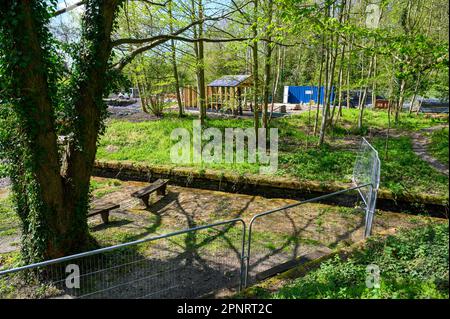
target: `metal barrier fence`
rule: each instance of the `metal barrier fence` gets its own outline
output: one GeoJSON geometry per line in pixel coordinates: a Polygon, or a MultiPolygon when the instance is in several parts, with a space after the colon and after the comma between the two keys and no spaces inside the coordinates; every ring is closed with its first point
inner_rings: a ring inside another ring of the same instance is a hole
{"type": "Polygon", "coordinates": [[[355,163],[353,173],[353,183],[357,186],[369,185],[367,186],[358,188],[359,193],[366,206],[365,237],[370,236],[375,209],[380,180],[380,173],[381,163],[376,149],[364,138],[363,139],[355,163]]]}
{"type": "Polygon", "coordinates": [[[250,221],[247,248],[246,262],[247,266],[244,281],[246,286],[252,283],[272,274],[278,270],[282,270],[284,264],[286,269],[298,262],[299,257],[312,253],[315,254],[314,258],[323,251],[326,253],[328,246],[333,245],[349,236],[348,231],[352,226],[355,230],[364,226],[364,237],[370,236],[372,228],[373,218],[375,211],[377,192],[379,187],[380,171],[380,162],[377,151],[363,138],[355,163],[352,178],[354,186],[350,188],[255,215],[250,221]],[[337,221],[326,222],[326,214],[319,215],[308,214],[305,208],[306,204],[315,202],[356,191],[364,204],[365,216],[364,225],[344,225],[341,230],[333,233],[327,231],[326,227],[337,221]],[[308,233],[308,226],[315,222],[320,231],[308,233]],[[321,219],[320,225],[317,221],[321,219]]]}
{"type": "Polygon", "coordinates": [[[167,234],[25,266],[8,270],[0,271],[0,298],[20,297],[25,298],[195,298],[208,296],[212,297],[223,291],[235,291],[247,286],[275,267],[294,261],[300,257],[324,248],[323,242],[336,243],[345,238],[349,225],[343,225],[341,233],[334,233],[332,238],[326,228],[330,224],[322,220],[322,225],[318,224],[318,218],[326,217],[308,214],[305,209],[308,203],[312,203],[351,192],[358,193],[364,203],[365,219],[362,225],[355,225],[351,227],[364,227],[364,237],[369,236],[371,232],[380,175],[380,162],[377,152],[364,138],[354,166],[353,180],[354,186],[350,188],[255,215],[250,221],[247,242],[246,240],[246,223],[240,218],[174,232],[167,234]],[[308,233],[307,228],[313,222],[324,229],[320,232],[308,233]]]}
{"type": "Polygon", "coordinates": [[[16,268],[0,272],[0,298],[155,298],[196,298],[210,295],[222,290],[230,289],[235,292],[241,288],[243,272],[243,258],[246,228],[243,219],[234,219],[228,221],[207,225],[128,243],[16,268]],[[13,291],[15,295],[8,295],[9,287],[13,291]]]}

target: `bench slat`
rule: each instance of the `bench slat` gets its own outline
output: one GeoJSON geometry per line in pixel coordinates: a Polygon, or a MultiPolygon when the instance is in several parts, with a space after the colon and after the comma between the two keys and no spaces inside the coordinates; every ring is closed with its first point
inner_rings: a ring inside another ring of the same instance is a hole
{"type": "Polygon", "coordinates": [[[168,183],[168,180],[166,180],[158,179],[158,180],[151,184],[151,185],[144,188],[131,194],[132,197],[139,198],[143,197],[157,190],[162,187],[168,183]]]}
{"type": "Polygon", "coordinates": [[[99,205],[89,210],[88,216],[91,216],[99,214],[115,209],[119,208],[120,206],[119,204],[109,203],[105,203],[100,205],[99,205]]]}

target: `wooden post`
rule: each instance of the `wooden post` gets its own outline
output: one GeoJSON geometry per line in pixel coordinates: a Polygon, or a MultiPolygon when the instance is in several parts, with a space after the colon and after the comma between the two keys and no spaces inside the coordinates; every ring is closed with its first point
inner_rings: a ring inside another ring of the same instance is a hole
{"type": "Polygon", "coordinates": [[[229,106],[229,87],[225,87],[225,104],[228,109],[229,106]]]}
{"type": "Polygon", "coordinates": [[[189,107],[192,107],[193,105],[193,97],[192,93],[193,89],[192,91],[192,86],[189,86],[189,107]]]}
{"type": "Polygon", "coordinates": [[[209,104],[209,96],[208,91],[209,93],[209,89],[210,88],[206,87],[205,98],[205,105],[207,109],[209,105],[208,102],[209,104]]]}
{"type": "Polygon", "coordinates": [[[220,88],[218,87],[216,87],[216,108],[218,111],[219,107],[219,98],[220,88]]]}
{"type": "Polygon", "coordinates": [[[236,87],[232,87],[234,88],[231,88],[233,93],[232,100],[232,104],[233,114],[236,115],[237,115],[236,98],[237,98],[236,87]]]}

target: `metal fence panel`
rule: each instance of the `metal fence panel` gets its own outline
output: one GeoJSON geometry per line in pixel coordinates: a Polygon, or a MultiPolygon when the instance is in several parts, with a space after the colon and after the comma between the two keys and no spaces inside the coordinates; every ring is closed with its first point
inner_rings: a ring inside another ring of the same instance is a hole
{"type": "Polygon", "coordinates": [[[365,235],[366,237],[370,235],[372,227],[373,217],[374,216],[378,190],[380,181],[380,161],[377,150],[363,137],[361,144],[354,166],[353,177],[353,181],[356,186],[367,185],[369,186],[359,188],[358,191],[362,199],[366,205],[366,228],[365,235]]]}
{"type": "Polygon", "coordinates": [[[284,268],[288,268],[297,262],[299,258],[311,254],[311,258],[317,258],[319,253],[346,239],[350,234],[355,233],[362,237],[368,237],[371,231],[380,176],[380,161],[377,152],[364,137],[355,162],[353,180],[354,186],[348,189],[321,196],[281,208],[255,215],[249,225],[249,230],[247,252],[247,265],[245,281],[246,286],[284,268]],[[326,220],[325,216],[310,215],[304,205],[357,190],[364,204],[365,218],[358,220],[357,218],[347,224],[345,220],[326,220]],[[318,223],[320,217],[323,229],[313,232],[309,231],[310,225],[318,223]],[[341,223],[340,227],[335,227],[334,235],[326,229],[334,223],[341,223]],[[358,233],[361,227],[362,236],[358,233]]]}
{"type": "Polygon", "coordinates": [[[223,290],[237,291],[240,287],[242,274],[242,260],[245,237],[245,224],[241,219],[234,220],[195,228],[86,253],[28,266],[8,271],[0,272],[0,298],[152,298],[194,298],[212,296],[223,290]],[[74,267],[79,269],[79,274],[73,271],[74,267]],[[79,278],[79,286],[75,285],[79,278]]]}

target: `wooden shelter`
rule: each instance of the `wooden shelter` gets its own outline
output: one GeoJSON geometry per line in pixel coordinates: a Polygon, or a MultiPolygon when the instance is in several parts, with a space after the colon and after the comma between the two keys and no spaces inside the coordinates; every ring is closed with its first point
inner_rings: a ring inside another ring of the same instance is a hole
{"type": "MultiPolygon", "coordinates": [[[[239,113],[242,114],[243,98],[246,94],[248,89],[253,85],[253,80],[251,75],[226,75],[208,84],[206,91],[206,104],[211,109],[220,110],[218,109],[230,110],[235,114],[239,113]]],[[[197,89],[192,87],[188,87],[183,89],[184,105],[186,107],[197,107],[197,89]]]]}

